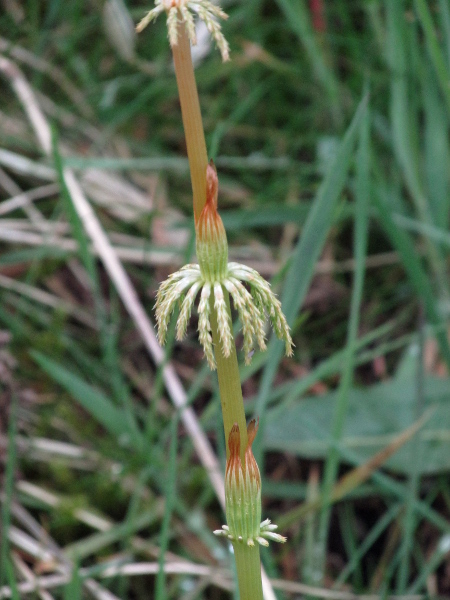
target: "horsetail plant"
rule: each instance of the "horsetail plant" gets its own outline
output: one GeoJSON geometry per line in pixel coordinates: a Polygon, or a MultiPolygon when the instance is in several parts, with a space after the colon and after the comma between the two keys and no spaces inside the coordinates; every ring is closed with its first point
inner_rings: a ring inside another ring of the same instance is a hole
{"type": "Polygon", "coordinates": [[[190,51],[190,43],[196,44],[194,14],[204,21],[219,48],[224,61],[229,59],[228,45],[217,20],[228,16],[208,0],[156,0],[155,5],[139,23],[136,30],[141,31],[162,12],[166,12],[169,39],[173,54],[191,175],[196,236],[196,249],[198,264],[189,264],[171,275],[159,288],[155,308],[159,342],[164,344],[170,317],[177,303],[181,302],[177,326],[177,337],[180,341],[184,336],[196,298],[200,293],[198,329],[200,341],[210,368],[217,369],[225,436],[228,442],[225,479],[226,525],[213,533],[229,540],[233,545],[241,600],[263,600],[259,545],[267,546],[270,540],[284,543],[287,539],[274,531],[278,528],[267,519],[261,522],[261,476],[251,448],[259,426],[255,420],[246,423],[235,344],[231,326],[230,295],[242,324],[245,362],[250,363],[255,340],[261,350],[265,349],[264,325],[268,317],[277,336],[284,341],[286,354],[291,357],[293,345],[288,325],[281,309],[281,304],[260,274],[247,266],[228,261],[228,247],[225,228],[218,212],[218,178],[214,163],[208,161],[197,90],[190,51]]]}

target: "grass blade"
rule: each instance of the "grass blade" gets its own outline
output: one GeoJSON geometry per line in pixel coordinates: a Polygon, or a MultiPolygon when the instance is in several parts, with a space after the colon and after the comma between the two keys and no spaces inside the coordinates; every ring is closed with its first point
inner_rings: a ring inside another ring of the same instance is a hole
{"type": "Polygon", "coordinates": [[[164,568],[165,556],[168,547],[169,535],[169,531],[172,514],[175,505],[176,495],[177,452],[178,430],[178,412],[173,417],[170,429],[170,445],[168,463],[165,511],[162,524],[160,536],[159,569],[156,581],[155,600],[164,600],[166,597],[165,581],[166,577],[164,568]]]}
{"type": "Polygon", "coordinates": [[[289,25],[297,36],[299,40],[304,47],[311,63],[315,76],[324,87],[327,93],[332,106],[334,119],[338,124],[341,120],[341,110],[339,98],[338,82],[332,70],[328,64],[323,51],[313,30],[309,13],[307,6],[304,0],[297,0],[295,3],[290,0],[277,0],[278,5],[285,15],[289,25]]]}
{"type": "Polygon", "coordinates": [[[407,217],[400,214],[394,214],[393,217],[394,222],[400,227],[405,230],[420,234],[429,238],[437,243],[442,245],[447,248],[450,248],[450,233],[444,229],[425,224],[418,220],[407,217]]]}
{"type": "Polygon", "coordinates": [[[429,210],[419,177],[419,152],[417,146],[417,124],[413,119],[411,108],[411,97],[409,93],[407,66],[409,57],[407,53],[407,35],[404,14],[404,0],[393,2],[387,0],[386,5],[388,28],[388,44],[387,48],[389,65],[391,70],[391,79],[390,86],[391,90],[390,111],[394,151],[403,170],[406,182],[411,192],[416,207],[419,214],[424,221],[429,222],[429,210]]]}
{"type": "Polygon", "coordinates": [[[428,51],[440,85],[443,94],[446,100],[449,112],[450,112],[450,89],[449,84],[450,76],[450,72],[446,64],[444,56],[439,44],[430,11],[429,6],[424,0],[414,0],[414,5],[424,32],[428,51]]]}
{"type": "Polygon", "coordinates": [[[136,443],[134,435],[130,435],[129,426],[122,410],[116,407],[107,396],[87,383],[75,374],[38,351],[31,351],[31,355],[37,363],[51,378],[57,382],[73,396],[83,407],[90,414],[108,431],[116,437],[125,436],[132,442],[136,443]]]}
{"type": "Polygon", "coordinates": [[[446,60],[447,66],[450,70],[450,7],[447,0],[439,0],[439,9],[441,17],[442,23],[442,27],[446,48],[446,60]]]}
{"type": "MultiPolygon", "coordinates": [[[[409,190],[418,215],[423,222],[429,224],[433,223],[431,210],[420,175],[421,153],[419,147],[419,112],[415,100],[415,96],[412,92],[415,81],[409,85],[411,71],[418,62],[417,53],[418,40],[413,29],[407,29],[404,9],[405,5],[404,0],[399,0],[395,2],[385,1],[388,25],[388,60],[391,71],[391,104],[390,109],[394,152],[403,170],[405,181],[409,190]]],[[[449,293],[445,266],[436,248],[431,244],[427,243],[427,252],[430,264],[440,287],[440,292],[443,297],[449,297],[449,293]]]]}
{"type": "Polygon", "coordinates": [[[3,541],[0,552],[0,587],[6,583],[6,577],[10,563],[9,558],[9,544],[8,539],[11,520],[11,506],[14,483],[14,474],[16,466],[16,445],[17,423],[17,400],[15,394],[10,390],[12,396],[8,427],[8,450],[4,483],[1,517],[1,534],[3,541]]]}
{"type": "Polygon", "coordinates": [[[323,580],[325,564],[328,534],[331,512],[330,499],[338,470],[340,457],[336,445],[342,437],[348,406],[349,391],[352,386],[356,343],[365,272],[365,261],[367,250],[369,193],[369,173],[370,155],[369,151],[370,129],[370,118],[367,110],[361,123],[357,167],[354,252],[356,263],[348,329],[344,366],[337,399],[331,436],[332,444],[325,465],[324,476],[322,488],[322,509],[319,522],[318,543],[320,550],[318,569],[321,573],[323,580]]]}
{"type": "Polygon", "coordinates": [[[397,226],[394,220],[391,206],[388,200],[388,195],[383,185],[382,181],[378,180],[377,185],[373,195],[375,205],[379,213],[379,221],[390,240],[393,246],[398,252],[401,257],[404,268],[418,296],[423,303],[427,317],[431,324],[436,325],[435,334],[441,350],[444,360],[450,368],[450,346],[446,334],[441,327],[441,317],[438,310],[437,303],[434,297],[431,284],[425,272],[420,259],[417,254],[414,246],[409,236],[397,226]]]}
{"type": "MultiPolygon", "coordinates": [[[[361,122],[367,109],[368,98],[366,94],[360,102],[352,121],[340,145],[335,158],[319,190],[316,198],[310,211],[300,239],[293,253],[282,295],[282,303],[284,312],[289,323],[293,323],[303,302],[314,272],[315,264],[319,257],[332,224],[337,203],[345,184],[347,174],[352,158],[352,153],[361,122]]],[[[254,444],[255,456],[260,466],[263,460],[261,446],[261,441],[264,437],[264,428],[265,410],[270,389],[283,352],[283,347],[282,343],[272,338],[267,354],[267,361],[260,388],[260,392],[256,404],[256,411],[260,419],[260,433],[254,444]]]]}
{"type": "Polygon", "coordinates": [[[351,574],[357,567],[364,556],[386,529],[399,514],[402,507],[402,503],[397,503],[392,505],[376,523],[371,530],[367,533],[363,542],[353,555],[351,559],[344,569],[341,572],[335,582],[334,587],[337,587],[344,583],[351,574]]]}
{"type": "Polygon", "coordinates": [[[64,587],[63,596],[63,600],[82,600],[82,580],[79,569],[79,566],[75,563],[72,569],[71,578],[67,585],[64,587]]]}
{"type": "MultiPolygon", "coordinates": [[[[414,543],[414,536],[417,520],[414,507],[420,494],[420,472],[421,454],[419,444],[415,444],[410,447],[410,456],[411,472],[408,483],[408,491],[405,501],[405,512],[403,520],[403,532],[402,541],[399,552],[400,556],[400,564],[397,581],[397,591],[401,594],[406,590],[409,578],[410,568],[410,560],[414,543]]],[[[415,418],[419,418],[424,409],[424,380],[425,376],[424,369],[424,346],[425,342],[423,322],[423,316],[421,313],[420,318],[420,331],[419,352],[417,358],[417,364],[416,379],[417,383],[415,403],[414,408],[415,414],[415,418]]]]}
{"type": "Polygon", "coordinates": [[[21,600],[20,598],[19,591],[15,575],[13,566],[10,560],[8,558],[6,565],[6,577],[7,575],[10,591],[10,597],[14,600],[21,600]]]}
{"type": "Polygon", "coordinates": [[[447,229],[450,207],[449,180],[448,167],[450,156],[448,137],[448,120],[439,93],[435,79],[434,74],[425,69],[422,88],[425,121],[424,144],[426,177],[433,222],[437,227],[447,229]]]}

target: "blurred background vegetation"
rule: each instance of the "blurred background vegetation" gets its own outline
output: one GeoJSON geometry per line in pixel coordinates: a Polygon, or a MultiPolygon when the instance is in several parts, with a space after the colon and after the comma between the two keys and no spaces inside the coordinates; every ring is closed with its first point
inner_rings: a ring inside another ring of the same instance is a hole
{"type": "MultiPolygon", "coordinates": [[[[448,277],[450,186],[450,6],[447,0],[248,0],[226,2],[224,31],[231,46],[231,61],[225,65],[200,29],[196,73],[209,153],[219,167],[221,212],[228,232],[231,258],[253,266],[269,279],[282,300],[296,343],[294,359],[282,358],[279,344],[272,340],[265,354],[256,353],[251,367],[241,367],[247,414],[261,417],[257,455],[263,474],[263,515],[273,518],[289,538],[287,545],[262,551],[263,562],[278,598],[324,598],[449,596],[450,592],[450,406],[448,321],[450,294],[448,277]]],[[[185,414],[192,414],[223,469],[225,453],[216,377],[205,366],[195,332],[195,317],[183,344],[171,340],[162,358],[139,308],[141,302],[150,318],[158,283],[194,254],[191,191],[176,85],[163,17],[137,37],[133,26],[150,6],[133,0],[1,1],[0,18],[0,352],[1,598],[79,599],[228,598],[234,593],[233,561],[225,544],[211,534],[224,520],[201,449],[185,414]],[[185,402],[194,412],[178,409],[185,402]]]]}

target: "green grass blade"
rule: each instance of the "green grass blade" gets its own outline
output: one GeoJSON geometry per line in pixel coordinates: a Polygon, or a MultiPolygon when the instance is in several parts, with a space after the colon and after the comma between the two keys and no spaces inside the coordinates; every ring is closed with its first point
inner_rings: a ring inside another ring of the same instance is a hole
{"type": "Polygon", "coordinates": [[[433,222],[438,227],[447,228],[448,224],[450,205],[449,172],[448,167],[450,159],[450,153],[448,137],[448,119],[435,80],[434,74],[425,68],[422,84],[422,89],[424,113],[424,124],[425,128],[424,135],[425,164],[427,185],[433,222]]]}
{"type": "Polygon", "coordinates": [[[404,0],[397,0],[393,2],[386,0],[386,6],[388,27],[387,46],[388,60],[391,71],[391,84],[390,113],[394,151],[403,170],[406,182],[410,190],[419,215],[424,221],[429,222],[429,210],[419,175],[419,152],[417,146],[417,124],[413,118],[411,107],[411,96],[409,92],[407,64],[410,58],[407,53],[407,36],[404,12],[404,0]]]}
{"type": "MultiPolygon", "coordinates": [[[[345,502],[337,506],[337,512],[339,519],[339,526],[347,557],[351,560],[355,555],[357,551],[358,521],[355,513],[354,504],[350,502],[345,502]]],[[[364,589],[364,577],[361,563],[358,561],[354,570],[352,580],[352,589],[356,592],[364,589]]]]}
{"type": "Polygon", "coordinates": [[[385,231],[393,246],[398,252],[401,258],[405,270],[418,296],[423,303],[427,317],[431,324],[436,326],[435,334],[441,350],[444,360],[450,368],[450,346],[446,334],[440,327],[442,319],[439,313],[437,302],[433,294],[432,286],[425,272],[420,259],[417,254],[416,250],[409,236],[397,226],[393,218],[392,210],[387,198],[387,192],[383,188],[383,183],[379,180],[373,195],[374,203],[376,206],[380,217],[379,222],[385,231]]]}
{"type": "Polygon", "coordinates": [[[446,47],[446,60],[447,68],[450,69],[450,7],[447,0],[439,0],[439,11],[441,16],[442,28],[443,34],[446,47]]]}
{"type": "Polygon", "coordinates": [[[10,410],[8,426],[8,450],[6,462],[6,468],[4,477],[2,506],[1,513],[1,534],[2,540],[0,554],[0,587],[6,583],[7,568],[9,564],[9,531],[11,520],[11,504],[13,495],[14,483],[14,474],[16,466],[16,458],[17,412],[17,402],[16,395],[10,389],[9,391],[12,395],[10,406],[10,410]]]}
{"type": "Polygon", "coordinates": [[[352,556],[351,559],[342,571],[341,571],[334,584],[336,588],[343,584],[358,566],[361,562],[362,559],[387,528],[398,516],[402,507],[402,503],[398,503],[392,505],[376,523],[366,535],[362,543],[352,556]]]}
{"type": "Polygon", "coordinates": [[[159,563],[159,569],[156,581],[155,600],[163,600],[167,597],[165,586],[166,578],[164,568],[165,560],[165,556],[168,546],[172,513],[174,508],[176,497],[177,450],[178,434],[178,424],[179,418],[177,413],[173,418],[170,429],[170,445],[167,472],[166,495],[166,505],[160,534],[159,563]]]}
{"type": "Polygon", "coordinates": [[[82,591],[82,578],[79,571],[79,567],[76,562],[72,567],[71,577],[69,583],[64,587],[63,594],[63,600],[82,600],[83,596],[82,591]]]}
{"type": "MultiPolygon", "coordinates": [[[[319,190],[309,214],[300,239],[294,251],[282,295],[282,302],[283,310],[289,323],[293,323],[303,302],[313,275],[315,266],[322,250],[328,233],[332,224],[337,203],[344,187],[348,170],[353,157],[352,153],[361,122],[367,109],[368,98],[366,94],[360,102],[350,125],[340,145],[335,158],[319,190]]],[[[254,442],[255,456],[261,467],[262,463],[261,439],[263,439],[265,412],[268,397],[283,351],[283,345],[279,341],[272,338],[267,353],[267,361],[260,388],[260,392],[256,404],[256,411],[260,419],[260,433],[254,442]]]]}
{"type": "Polygon", "coordinates": [[[429,238],[433,241],[444,246],[446,248],[450,248],[450,233],[444,229],[425,224],[418,220],[407,217],[396,213],[393,216],[393,222],[401,228],[405,230],[420,234],[429,238]]]}
{"type": "Polygon", "coordinates": [[[217,125],[211,137],[211,141],[208,145],[210,159],[211,157],[215,162],[217,157],[221,140],[231,126],[240,122],[253,107],[259,102],[269,87],[269,82],[263,82],[250,92],[243,102],[237,103],[236,107],[227,120],[222,122],[217,125]]]}
{"type": "Polygon", "coordinates": [[[440,47],[430,11],[429,4],[424,0],[414,0],[414,5],[424,32],[428,51],[440,85],[443,94],[446,100],[446,102],[450,113],[450,89],[449,85],[450,77],[450,71],[446,63],[444,55],[440,47]]]}
{"type": "Polygon", "coordinates": [[[420,590],[425,589],[428,578],[436,572],[439,567],[448,557],[450,542],[450,534],[448,533],[441,536],[441,537],[437,543],[434,551],[420,570],[416,578],[407,591],[407,594],[417,594],[420,590]]]}
{"type": "MultiPolygon", "coordinates": [[[[388,31],[387,42],[388,60],[391,72],[391,90],[390,111],[394,152],[400,164],[409,190],[418,215],[423,222],[429,224],[433,223],[431,208],[425,192],[420,169],[422,158],[419,146],[419,120],[420,116],[416,96],[413,92],[416,81],[410,81],[412,77],[411,72],[421,64],[418,55],[418,39],[415,31],[411,26],[407,27],[404,0],[393,2],[386,0],[385,4],[387,13],[388,31]]],[[[436,248],[431,244],[427,244],[427,253],[429,261],[440,287],[440,294],[444,297],[448,297],[450,293],[448,286],[445,266],[436,248]]]]}
{"type": "Polygon", "coordinates": [[[32,357],[41,368],[54,380],[70,393],[83,407],[92,416],[108,431],[116,437],[125,436],[128,438],[130,443],[137,443],[133,436],[131,436],[128,424],[123,411],[115,406],[107,396],[87,383],[82,379],[60,364],[47,357],[39,351],[30,351],[32,357]]]}
{"type": "Polygon", "coordinates": [[[333,421],[331,436],[333,444],[330,448],[325,465],[322,489],[322,507],[319,524],[318,543],[320,554],[318,567],[323,577],[324,573],[328,534],[331,514],[331,496],[337,475],[340,457],[336,446],[342,436],[348,407],[349,391],[352,386],[356,343],[363,289],[367,248],[368,228],[369,184],[370,157],[369,150],[370,128],[369,114],[367,110],[361,123],[357,167],[354,254],[356,263],[352,296],[343,372],[340,384],[333,421]]]}
{"type": "Polygon", "coordinates": [[[161,505],[157,504],[125,522],[117,524],[106,531],[98,532],[68,545],[65,549],[66,554],[70,558],[81,560],[85,559],[93,554],[98,552],[123,540],[126,536],[137,532],[154,524],[159,517],[161,511],[160,509],[161,505]]]}
{"type": "MultiPolygon", "coordinates": [[[[417,524],[417,520],[415,512],[415,505],[420,495],[420,472],[421,454],[419,444],[413,444],[410,448],[410,456],[411,472],[407,486],[408,491],[405,500],[405,513],[403,519],[403,531],[402,540],[399,551],[400,559],[400,563],[397,580],[397,590],[400,595],[406,590],[410,574],[410,560],[414,543],[414,535],[417,524]]],[[[423,323],[419,323],[420,333],[419,352],[417,358],[416,383],[416,396],[414,406],[414,419],[416,420],[421,417],[425,408],[424,389],[424,380],[425,376],[424,367],[424,348],[425,340],[423,328],[423,323]]]]}
{"type": "Polygon", "coordinates": [[[278,5],[284,14],[289,25],[297,36],[300,42],[304,47],[309,59],[314,73],[319,82],[323,85],[328,95],[332,107],[334,119],[339,123],[341,119],[341,109],[339,95],[338,83],[334,73],[329,65],[326,57],[316,35],[313,29],[307,4],[304,0],[277,0],[278,5]]]}
{"type": "Polygon", "coordinates": [[[12,600],[21,600],[13,565],[9,559],[8,559],[6,563],[6,571],[5,575],[6,575],[11,592],[11,596],[12,600]]]}

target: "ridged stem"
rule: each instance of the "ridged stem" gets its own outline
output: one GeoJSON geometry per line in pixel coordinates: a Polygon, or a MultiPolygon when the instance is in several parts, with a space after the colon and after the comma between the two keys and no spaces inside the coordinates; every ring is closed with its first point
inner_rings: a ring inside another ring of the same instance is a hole
{"type": "MultiPolygon", "coordinates": [[[[218,329],[216,314],[213,304],[213,298],[211,298],[211,325],[219,385],[225,436],[225,440],[227,440],[233,425],[237,423],[239,427],[241,443],[240,450],[241,460],[244,461],[244,455],[247,444],[247,429],[239,371],[235,343],[232,343],[231,353],[229,357],[224,357],[218,329]]],[[[228,293],[224,293],[228,314],[231,315],[230,310],[230,303],[228,293]]],[[[229,455],[229,449],[227,443],[227,459],[229,455]]]]}
{"type": "Polygon", "coordinates": [[[240,600],[263,600],[263,596],[261,576],[260,555],[259,546],[257,543],[253,548],[241,543],[233,544],[237,569],[237,573],[240,595],[240,600]]]}
{"type": "MultiPolygon", "coordinates": [[[[177,46],[172,47],[177,83],[178,87],[190,169],[193,193],[194,215],[197,220],[206,202],[206,184],[207,154],[198,96],[191,56],[189,39],[184,23],[179,23],[177,46]]],[[[212,304],[211,309],[211,325],[217,369],[226,441],[234,423],[238,423],[241,434],[241,458],[243,461],[247,440],[247,431],[236,349],[233,341],[230,357],[223,356],[215,309],[212,304]]],[[[240,600],[263,600],[259,546],[252,548],[238,543],[234,545],[240,595],[240,600]]],[[[224,293],[227,309],[231,319],[230,304],[228,294],[224,293]]],[[[229,451],[227,446],[227,456],[229,451]]]]}
{"type": "Polygon", "coordinates": [[[190,169],[193,194],[194,212],[195,218],[198,218],[206,202],[206,170],[208,162],[206,147],[199,101],[191,55],[190,43],[184,23],[180,22],[178,26],[178,44],[172,47],[177,83],[178,87],[190,169]]]}
{"type": "MultiPolygon", "coordinates": [[[[178,44],[172,48],[178,87],[190,169],[193,192],[194,214],[197,219],[206,202],[206,170],[208,164],[206,146],[197,89],[191,57],[190,43],[184,23],[180,22],[178,26],[178,44]]],[[[241,458],[243,459],[247,441],[247,430],[236,350],[233,342],[231,355],[226,359],[222,354],[215,310],[212,303],[211,310],[211,323],[213,340],[216,350],[215,354],[222,407],[224,425],[225,439],[227,440],[233,424],[238,423],[241,434],[241,458]]],[[[231,319],[230,307],[228,293],[225,294],[228,310],[231,319]]]]}

